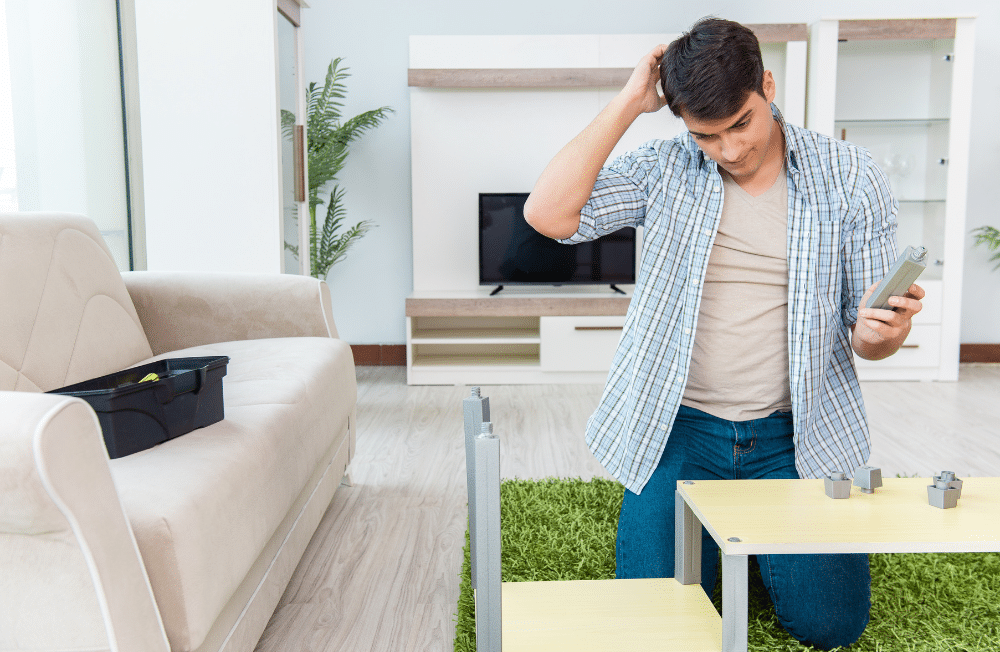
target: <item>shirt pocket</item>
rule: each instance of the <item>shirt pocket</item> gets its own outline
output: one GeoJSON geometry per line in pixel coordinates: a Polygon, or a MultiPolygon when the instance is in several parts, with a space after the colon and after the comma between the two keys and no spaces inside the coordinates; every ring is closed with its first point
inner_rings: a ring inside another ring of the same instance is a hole
{"type": "Polygon", "coordinates": [[[841,238],[842,234],[841,223],[838,219],[829,221],[820,221],[816,223],[818,248],[816,287],[817,301],[823,317],[828,318],[839,313],[841,308],[842,290],[842,279],[843,275],[840,263],[842,247],[841,238]]]}

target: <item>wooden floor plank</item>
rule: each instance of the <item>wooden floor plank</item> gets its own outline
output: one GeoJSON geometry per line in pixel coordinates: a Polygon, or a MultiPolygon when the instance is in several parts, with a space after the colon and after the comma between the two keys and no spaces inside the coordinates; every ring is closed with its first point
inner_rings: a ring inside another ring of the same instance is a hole
{"type": "MultiPolygon", "coordinates": [[[[451,652],[466,518],[466,495],[461,400],[470,394],[468,387],[444,386],[407,387],[404,367],[358,367],[358,449],[352,466],[354,486],[339,488],[256,649],[260,652],[410,651],[451,652]]],[[[862,384],[873,440],[872,464],[881,467],[886,477],[954,470],[961,476],[1000,476],[1000,364],[962,364],[958,383],[872,382],[862,384]]],[[[484,386],[501,442],[501,471],[504,477],[609,477],[586,448],[583,437],[586,421],[598,403],[603,387],[597,385],[484,386]]]]}

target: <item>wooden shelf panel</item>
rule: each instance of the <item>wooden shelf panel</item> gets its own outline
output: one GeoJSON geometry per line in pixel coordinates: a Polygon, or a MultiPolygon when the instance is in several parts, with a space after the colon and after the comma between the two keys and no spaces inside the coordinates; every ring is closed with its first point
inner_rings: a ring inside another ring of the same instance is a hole
{"type": "MultiPolygon", "coordinates": [[[[599,67],[595,68],[412,68],[408,70],[408,86],[428,88],[623,88],[634,68],[599,67]]],[[[803,23],[787,24],[751,24],[745,25],[752,29],[761,43],[779,43],[808,40],[808,26],[803,23]]]]}
{"type": "Polygon", "coordinates": [[[467,367],[471,369],[477,369],[497,367],[522,367],[537,370],[540,365],[539,355],[525,354],[497,356],[446,354],[437,355],[415,354],[411,365],[415,368],[442,367],[467,367]]]}
{"type": "Polygon", "coordinates": [[[626,68],[510,68],[508,69],[409,69],[408,74],[408,86],[413,87],[450,88],[568,88],[623,87],[633,70],[626,68]]]}
{"type": "Polygon", "coordinates": [[[954,39],[956,31],[956,19],[892,19],[862,20],[845,20],[839,21],[838,36],[840,40],[940,39],[954,39]]]}
{"type": "Polygon", "coordinates": [[[413,333],[411,340],[413,344],[427,343],[541,343],[539,329],[465,328],[448,329],[418,330],[413,333]]]}
{"type": "Polygon", "coordinates": [[[805,23],[782,23],[780,24],[745,24],[745,26],[751,29],[757,37],[760,43],[779,43],[795,41],[808,41],[808,25],[805,23]]]}
{"type": "Polygon", "coordinates": [[[405,312],[407,317],[485,317],[596,316],[625,315],[631,298],[626,296],[590,297],[507,297],[497,296],[478,298],[410,298],[406,300],[405,312]]]}
{"type": "Polygon", "coordinates": [[[935,126],[946,126],[950,123],[948,118],[936,118],[916,119],[912,118],[898,119],[838,119],[835,119],[835,125],[839,127],[844,126],[859,128],[881,129],[892,128],[929,128],[935,126]]]}
{"type": "Polygon", "coordinates": [[[716,652],[722,648],[722,624],[720,616],[699,584],[682,585],[672,578],[653,579],[580,580],[574,581],[510,582],[502,584],[503,613],[502,632],[504,649],[525,652],[574,649],[595,652],[617,652],[622,649],[683,650],[690,652],[716,652]]]}
{"type": "Polygon", "coordinates": [[[854,486],[848,500],[832,500],[825,495],[823,479],[793,480],[747,480],[695,481],[692,485],[679,484],[678,489],[726,554],[810,554],[926,552],[1000,552],[1000,478],[965,478],[958,508],[939,509],[928,504],[926,488],[930,478],[883,478],[884,485],[872,494],[864,494],[854,486]],[[730,537],[738,537],[740,542],[732,542],[730,537]]]}

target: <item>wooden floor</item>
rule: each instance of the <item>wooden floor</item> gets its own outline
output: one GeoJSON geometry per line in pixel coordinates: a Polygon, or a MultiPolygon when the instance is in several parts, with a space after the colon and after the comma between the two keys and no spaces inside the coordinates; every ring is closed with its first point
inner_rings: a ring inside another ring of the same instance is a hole
{"type": "MultiPolygon", "coordinates": [[[[340,487],[257,647],[257,652],[452,652],[466,514],[466,491],[461,400],[470,394],[467,387],[441,386],[407,387],[404,367],[358,367],[358,449],[353,464],[353,487],[340,487]]],[[[1000,365],[962,364],[958,383],[879,382],[862,384],[874,443],[870,464],[881,467],[884,476],[922,474],[951,469],[961,476],[1000,476],[1000,365]]],[[[482,393],[490,398],[495,431],[501,438],[501,470],[503,477],[608,477],[586,448],[583,438],[585,423],[600,398],[601,386],[485,386],[482,393]]]]}

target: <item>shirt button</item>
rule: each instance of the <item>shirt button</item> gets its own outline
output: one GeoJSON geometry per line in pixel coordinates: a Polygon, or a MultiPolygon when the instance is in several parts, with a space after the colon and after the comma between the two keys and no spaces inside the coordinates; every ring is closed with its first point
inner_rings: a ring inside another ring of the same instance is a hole
{"type": "Polygon", "coordinates": [[[718,192],[720,191],[720,187],[718,185],[714,185],[713,188],[713,192],[718,192]]]}
{"type": "Polygon", "coordinates": [[[712,230],[710,229],[704,229],[704,234],[708,236],[711,236],[712,234],[712,230]]]}
{"type": "Polygon", "coordinates": [[[660,424],[659,429],[664,431],[668,430],[668,426],[664,424],[660,424]]]}
{"type": "Polygon", "coordinates": [[[695,286],[698,285],[699,281],[697,278],[692,278],[691,281],[691,285],[695,286]]]}
{"type": "Polygon", "coordinates": [[[691,329],[689,328],[685,328],[684,331],[684,333],[688,335],[691,333],[691,329]]]}

